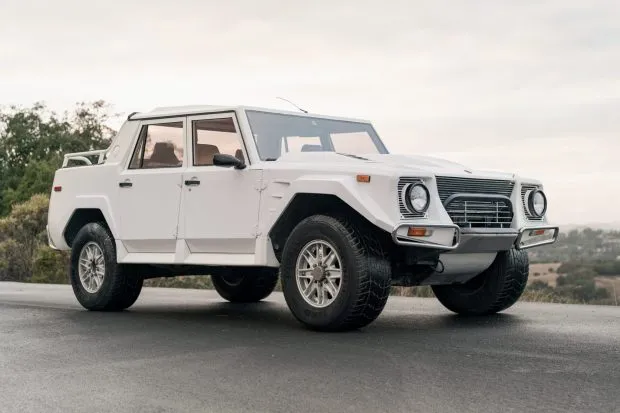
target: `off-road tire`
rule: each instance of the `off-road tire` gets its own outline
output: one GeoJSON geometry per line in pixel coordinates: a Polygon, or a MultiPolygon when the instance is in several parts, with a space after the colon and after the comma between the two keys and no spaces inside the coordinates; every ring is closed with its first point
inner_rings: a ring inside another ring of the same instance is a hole
{"type": "Polygon", "coordinates": [[[383,252],[380,244],[363,225],[342,217],[335,217],[323,215],[314,215],[303,220],[294,228],[287,240],[282,255],[280,272],[283,291],[286,302],[293,315],[304,325],[314,330],[331,331],[344,331],[364,327],[376,319],[383,310],[389,296],[391,285],[391,267],[383,252]],[[342,261],[342,275],[340,291],[333,302],[326,307],[318,308],[311,305],[303,298],[296,281],[296,265],[298,257],[305,245],[314,240],[323,240],[334,246],[342,261]]]}
{"type": "Polygon", "coordinates": [[[239,276],[234,282],[229,282],[230,278],[236,276],[236,274],[232,274],[224,276],[212,276],[211,278],[215,289],[221,297],[231,302],[240,303],[251,303],[260,301],[268,296],[273,292],[278,280],[278,273],[277,269],[267,268],[249,268],[239,271],[244,274],[239,276]]]}
{"type": "Polygon", "coordinates": [[[82,227],[73,241],[71,255],[70,278],[74,293],[78,301],[84,308],[94,311],[119,311],[128,308],[135,303],[141,291],[143,283],[143,278],[129,273],[124,266],[117,263],[114,239],[104,224],[100,223],[90,223],[82,227]],[[103,253],[105,266],[105,273],[103,283],[100,289],[95,293],[88,292],[81,283],[78,271],[79,259],[82,247],[90,242],[94,242],[100,247],[103,253]]]}
{"type": "Polygon", "coordinates": [[[516,303],[524,291],[527,283],[529,271],[529,262],[527,252],[513,249],[507,251],[499,252],[496,258],[489,268],[465,284],[441,285],[432,287],[434,294],[446,308],[456,313],[466,315],[487,315],[496,313],[504,310],[516,303]]]}

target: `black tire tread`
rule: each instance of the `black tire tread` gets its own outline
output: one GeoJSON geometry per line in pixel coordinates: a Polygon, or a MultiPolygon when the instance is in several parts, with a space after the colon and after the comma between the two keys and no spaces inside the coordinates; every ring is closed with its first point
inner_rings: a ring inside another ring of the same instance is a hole
{"type": "Polygon", "coordinates": [[[496,282],[496,288],[492,290],[487,289],[478,294],[471,295],[467,305],[458,296],[459,290],[451,285],[441,285],[432,287],[435,295],[446,308],[456,313],[470,315],[490,315],[504,310],[515,304],[523,293],[526,287],[529,274],[529,260],[526,252],[512,249],[508,251],[499,252],[496,258],[489,268],[477,277],[488,277],[489,282],[496,282]]]}
{"type": "Polygon", "coordinates": [[[505,310],[515,304],[524,292],[527,284],[529,273],[529,262],[527,253],[520,253],[512,248],[507,254],[507,258],[500,261],[497,272],[506,274],[501,289],[498,293],[495,302],[489,308],[487,313],[494,313],[505,310]]]}
{"type": "Polygon", "coordinates": [[[391,269],[384,259],[384,254],[380,244],[370,236],[369,232],[358,229],[347,219],[341,216],[331,217],[327,216],[321,217],[316,218],[326,218],[325,223],[334,220],[344,229],[347,238],[358,260],[358,265],[363,269],[358,273],[360,290],[358,292],[358,298],[349,315],[336,328],[340,330],[349,330],[364,327],[376,319],[383,311],[391,290],[391,269]]]}
{"type": "Polygon", "coordinates": [[[271,294],[275,288],[278,280],[278,274],[277,269],[267,268],[248,268],[244,270],[245,276],[239,285],[231,286],[224,281],[218,276],[212,276],[211,278],[215,289],[221,297],[231,302],[238,303],[254,303],[262,300],[271,294]]]}

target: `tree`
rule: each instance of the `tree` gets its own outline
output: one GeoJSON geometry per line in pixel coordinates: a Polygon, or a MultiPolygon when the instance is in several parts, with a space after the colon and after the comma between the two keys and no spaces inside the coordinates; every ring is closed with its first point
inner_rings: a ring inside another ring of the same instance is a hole
{"type": "Polygon", "coordinates": [[[0,112],[0,216],[6,215],[14,204],[28,200],[33,194],[50,192],[55,170],[61,165],[63,155],[69,152],[75,152],[106,148],[115,132],[104,124],[110,117],[110,107],[103,100],[90,103],[79,103],[72,113],[57,114],[48,110],[44,104],[38,102],[29,108],[11,107],[7,110],[0,112]]]}

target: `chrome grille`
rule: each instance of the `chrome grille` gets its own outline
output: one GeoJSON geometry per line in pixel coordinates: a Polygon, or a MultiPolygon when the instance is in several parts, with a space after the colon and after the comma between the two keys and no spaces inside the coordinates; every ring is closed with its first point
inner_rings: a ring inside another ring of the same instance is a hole
{"type": "Polygon", "coordinates": [[[540,187],[539,185],[527,184],[521,184],[521,197],[524,213],[526,218],[531,221],[542,221],[544,217],[537,217],[528,212],[526,194],[529,190],[539,189],[540,187]]]}
{"type": "Polygon", "coordinates": [[[437,176],[436,181],[439,196],[448,214],[456,225],[466,228],[507,228],[511,226],[513,215],[512,204],[509,199],[494,198],[493,196],[499,195],[507,197],[511,196],[514,186],[514,182],[509,180],[483,179],[437,176]],[[463,194],[478,195],[477,199],[469,199],[461,197],[456,197],[446,204],[446,200],[456,194],[463,194]],[[489,195],[488,199],[483,195],[489,195]]]}
{"type": "Polygon", "coordinates": [[[509,197],[511,196],[514,186],[514,182],[509,180],[482,179],[436,176],[437,187],[441,201],[444,202],[450,196],[456,193],[483,194],[503,195],[509,197]]]}
{"type": "Polygon", "coordinates": [[[402,194],[405,186],[409,184],[416,183],[423,183],[421,179],[417,178],[407,177],[401,177],[398,182],[397,194],[400,213],[402,218],[418,218],[425,217],[427,213],[420,213],[412,212],[408,209],[403,201],[402,194]]]}
{"type": "Polygon", "coordinates": [[[457,198],[445,205],[446,210],[454,223],[460,227],[469,228],[510,228],[513,217],[513,212],[509,200],[493,199],[467,200],[457,198]]]}

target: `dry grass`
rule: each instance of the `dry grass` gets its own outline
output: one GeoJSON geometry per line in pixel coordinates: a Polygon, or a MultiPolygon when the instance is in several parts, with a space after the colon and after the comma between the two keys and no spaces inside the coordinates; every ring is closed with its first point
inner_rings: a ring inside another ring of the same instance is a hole
{"type": "Polygon", "coordinates": [[[582,303],[569,297],[561,296],[554,294],[545,292],[526,289],[520,299],[521,301],[530,302],[554,303],[571,304],[582,304],[582,303]]]}
{"type": "Polygon", "coordinates": [[[600,276],[595,278],[595,283],[597,287],[605,288],[609,291],[613,301],[614,305],[618,306],[620,303],[620,276],[616,275],[617,276],[600,276]]]}
{"type": "Polygon", "coordinates": [[[541,264],[530,264],[529,276],[528,280],[528,284],[537,281],[541,281],[546,283],[552,287],[556,287],[556,281],[558,277],[557,270],[560,267],[561,263],[543,263],[541,264]]]}

